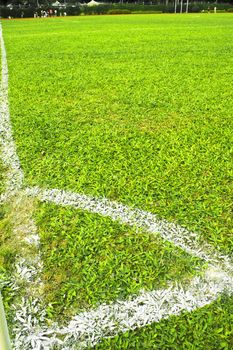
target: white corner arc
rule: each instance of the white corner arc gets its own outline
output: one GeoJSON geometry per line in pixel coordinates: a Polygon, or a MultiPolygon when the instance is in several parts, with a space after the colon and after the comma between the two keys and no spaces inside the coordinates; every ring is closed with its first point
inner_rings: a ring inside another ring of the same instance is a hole
{"type": "MultiPolygon", "coordinates": [[[[166,289],[161,289],[149,292],[142,292],[137,296],[133,296],[126,301],[119,300],[108,305],[104,304],[95,309],[83,312],[74,317],[66,327],[59,327],[55,324],[50,327],[40,326],[32,327],[26,333],[22,330],[22,337],[16,336],[18,343],[29,349],[39,348],[48,349],[55,345],[63,349],[72,349],[76,342],[80,343],[80,348],[85,346],[94,345],[104,337],[112,337],[118,333],[144,326],[153,322],[157,322],[172,315],[178,315],[183,311],[191,311],[208,304],[212,302],[224,291],[229,294],[233,292],[232,264],[229,258],[216,252],[207,244],[203,246],[198,243],[198,235],[165,220],[158,219],[156,215],[137,209],[130,208],[119,203],[110,201],[105,198],[95,198],[81,194],[55,189],[42,189],[38,187],[25,188],[23,184],[24,176],[17,153],[12,133],[8,103],[8,73],[6,53],[2,32],[2,28],[0,24],[0,35],[2,54],[2,73],[0,119],[0,134],[2,153],[2,158],[8,170],[6,192],[1,201],[16,195],[20,192],[27,196],[31,196],[43,201],[51,202],[65,206],[70,206],[102,215],[118,221],[144,230],[151,233],[157,232],[165,239],[189,253],[209,262],[209,267],[202,278],[196,276],[188,286],[173,284],[166,289]]],[[[27,308],[23,307],[16,311],[16,317],[22,321],[22,328],[28,328],[27,308]]]]}

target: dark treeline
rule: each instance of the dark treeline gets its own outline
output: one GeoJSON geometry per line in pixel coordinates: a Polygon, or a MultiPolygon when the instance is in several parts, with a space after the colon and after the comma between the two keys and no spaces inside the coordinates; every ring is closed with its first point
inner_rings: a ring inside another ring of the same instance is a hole
{"type": "Polygon", "coordinates": [[[218,0],[209,1],[187,0],[110,0],[94,0],[99,3],[98,6],[86,6],[90,0],[8,0],[0,0],[0,17],[5,18],[13,18],[36,17],[70,15],[88,15],[115,14],[146,13],[160,13],[189,12],[193,13],[200,12],[233,12],[233,0],[218,0]]]}
{"type": "MultiPolygon", "coordinates": [[[[145,1],[139,0],[99,0],[97,1],[101,3],[112,4],[134,4],[161,5],[168,5],[175,2],[173,1],[175,0],[143,0],[145,1]]],[[[0,6],[8,6],[6,5],[21,6],[25,7],[28,6],[32,6],[34,7],[40,5],[51,5],[57,1],[55,0],[0,0],[0,6]]],[[[192,0],[194,1],[189,1],[190,3],[201,4],[211,4],[209,5],[228,4],[233,5],[233,0],[225,0],[217,1],[219,0],[209,1],[204,1],[192,0]]],[[[86,0],[82,0],[78,1],[74,0],[58,0],[59,3],[65,5],[69,6],[70,5],[74,5],[78,6],[81,3],[87,3],[90,1],[86,0]]]]}

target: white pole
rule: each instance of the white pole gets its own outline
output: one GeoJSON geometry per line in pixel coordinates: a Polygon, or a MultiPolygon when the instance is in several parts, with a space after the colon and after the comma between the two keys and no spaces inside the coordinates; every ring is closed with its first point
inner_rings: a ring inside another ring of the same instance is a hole
{"type": "Polygon", "coordinates": [[[188,13],[189,1],[190,0],[185,0],[187,1],[186,4],[186,13],[188,13]]]}
{"type": "Polygon", "coordinates": [[[183,0],[181,0],[180,5],[180,13],[184,12],[183,11],[183,0]]]}
{"type": "Polygon", "coordinates": [[[10,340],[7,324],[5,314],[2,300],[1,293],[0,294],[0,350],[9,350],[11,349],[10,340]]]}
{"type": "Polygon", "coordinates": [[[174,13],[178,12],[177,11],[177,0],[175,0],[175,4],[174,13]]]}

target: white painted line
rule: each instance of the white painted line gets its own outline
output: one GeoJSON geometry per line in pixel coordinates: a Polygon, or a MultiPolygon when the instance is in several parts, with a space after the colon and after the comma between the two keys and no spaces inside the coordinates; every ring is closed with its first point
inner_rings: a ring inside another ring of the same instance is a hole
{"type": "Polygon", "coordinates": [[[22,343],[26,349],[33,342],[33,349],[49,349],[51,345],[57,345],[58,349],[66,350],[77,349],[77,343],[79,349],[95,345],[103,338],[112,337],[120,332],[124,332],[138,328],[167,318],[172,315],[178,315],[185,311],[191,312],[212,302],[223,292],[230,294],[233,292],[233,278],[219,270],[208,269],[203,278],[197,277],[193,279],[188,287],[180,286],[171,286],[166,289],[157,290],[150,292],[142,292],[138,297],[132,297],[126,301],[120,301],[107,305],[103,304],[99,307],[90,311],[83,312],[73,318],[66,327],[59,328],[55,325],[48,329],[34,330],[24,338],[24,343],[22,343]]]}
{"type": "Polygon", "coordinates": [[[9,196],[15,195],[18,190],[22,187],[24,176],[20,166],[20,162],[18,158],[14,141],[12,131],[10,120],[9,108],[8,103],[8,70],[6,53],[2,31],[2,27],[0,22],[0,37],[2,57],[2,77],[1,81],[0,102],[0,137],[1,147],[2,159],[7,169],[6,193],[1,197],[1,201],[5,199],[9,196]]]}
{"type": "Polygon", "coordinates": [[[219,266],[224,270],[233,272],[233,267],[229,258],[215,251],[213,247],[207,244],[199,243],[199,235],[184,228],[176,224],[168,222],[164,219],[160,219],[154,214],[138,209],[134,209],[116,202],[103,198],[97,198],[58,189],[43,189],[35,187],[25,189],[27,195],[37,198],[41,201],[54,203],[63,206],[70,206],[104,216],[136,228],[139,228],[151,233],[157,233],[164,239],[172,243],[192,255],[203,259],[213,265],[219,266]]]}
{"type": "MultiPolygon", "coordinates": [[[[232,266],[229,258],[214,251],[212,247],[200,245],[198,239],[198,235],[165,220],[158,219],[156,215],[137,209],[130,208],[119,203],[110,201],[104,198],[100,199],[57,189],[45,190],[35,187],[23,190],[23,181],[24,177],[20,164],[12,134],[8,104],[8,74],[6,52],[0,24],[0,35],[2,54],[2,73],[0,115],[0,130],[2,157],[5,164],[8,169],[7,193],[2,199],[6,200],[14,196],[19,205],[24,204],[27,196],[32,196],[44,201],[51,202],[65,206],[70,206],[102,215],[137,228],[143,229],[151,233],[159,233],[165,239],[189,253],[208,261],[211,266],[205,273],[203,278],[195,277],[189,286],[173,285],[166,289],[144,292],[125,301],[117,301],[108,305],[103,304],[94,310],[83,312],[73,318],[66,327],[58,327],[55,323],[52,327],[47,326],[46,313],[41,304],[40,298],[35,297],[33,288],[28,290],[33,296],[33,300],[22,298],[21,303],[16,306],[14,331],[15,335],[14,344],[14,349],[51,349],[54,345],[63,350],[73,349],[77,347],[82,348],[88,345],[94,346],[102,337],[112,337],[118,333],[144,326],[153,322],[157,322],[172,315],[178,315],[183,311],[191,311],[208,304],[215,300],[223,292],[231,294],[233,290],[232,266]],[[214,268],[215,264],[219,268],[214,268]]],[[[29,260],[19,259],[16,266],[15,280],[19,279],[41,289],[41,282],[37,274],[42,268],[39,254],[38,255],[29,260]]],[[[39,240],[34,223],[31,219],[32,209],[28,209],[28,213],[20,220],[15,222],[14,229],[15,235],[29,234],[28,241],[38,245],[39,240]]],[[[16,291],[20,287],[15,283],[14,287],[16,291]]]]}

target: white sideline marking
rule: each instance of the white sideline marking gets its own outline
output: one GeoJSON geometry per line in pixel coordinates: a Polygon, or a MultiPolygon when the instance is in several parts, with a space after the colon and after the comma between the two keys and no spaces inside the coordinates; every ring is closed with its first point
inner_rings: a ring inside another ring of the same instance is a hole
{"type": "MultiPolygon", "coordinates": [[[[8,72],[6,54],[2,32],[2,28],[0,23],[0,35],[2,54],[2,81],[1,86],[0,129],[1,144],[3,161],[8,169],[6,192],[0,200],[7,200],[12,196],[16,196],[20,203],[20,196],[32,196],[38,198],[42,201],[52,202],[64,206],[71,206],[109,217],[113,220],[143,229],[152,233],[159,233],[165,239],[189,253],[207,261],[210,265],[203,278],[195,277],[188,286],[172,285],[168,288],[149,292],[141,292],[139,296],[133,296],[125,301],[117,301],[108,305],[102,304],[97,308],[90,311],[83,312],[73,318],[66,327],[59,327],[55,325],[46,328],[46,314],[37,299],[30,301],[23,299],[16,312],[16,319],[14,349],[50,349],[54,345],[64,350],[72,349],[78,344],[79,348],[96,344],[102,337],[112,337],[118,333],[144,326],[153,322],[157,322],[172,315],[177,315],[184,311],[191,311],[211,303],[223,292],[231,294],[233,290],[232,266],[229,258],[216,252],[208,245],[200,245],[198,241],[198,235],[165,220],[158,219],[156,215],[137,209],[133,209],[118,203],[110,201],[104,198],[100,199],[57,189],[44,190],[37,187],[23,189],[24,174],[21,168],[12,134],[8,104],[8,72]]],[[[41,263],[39,255],[30,261],[20,259],[16,266],[21,280],[32,281],[38,286],[40,282],[36,274],[36,266],[41,263]]],[[[23,230],[21,226],[14,227],[15,232],[22,230],[31,235],[27,238],[37,245],[39,239],[33,223],[28,216],[23,230]]]]}
{"type": "Polygon", "coordinates": [[[4,195],[0,200],[5,200],[10,195],[14,195],[21,188],[24,179],[24,175],[22,170],[21,170],[19,158],[18,158],[14,141],[12,133],[8,103],[8,70],[6,52],[2,32],[2,27],[0,22],[0,35],[2,58],[2,74],[1,78],[0,105],[0,129],[1,149],[2,157],[3,161],[7,168],[7,176],[6,191],[4,195]]]}
{"type": "Polygon", "coordinates": [[[220,261],[221,263],[221,269],[233,272],[233,267],[228,257],[217,252],[208,244],[199,244],[199,235],[184,228],[174,223],[169,222],[164,219],[160,219],[154,214],[138,209],[134,209],[114,201],[111,201],[105,198],[97,198],[58,189],[43,189],[36,187],[26,188],[25,192],[29,196],[33,196],[43,202],[51,202],[63,206],[70,206],[104,216],[109,217],[114,221],[118,221],[124,224],[138,228],[144,229],[146,231],[152,233],[158,233],[164,239],[172,243],[192,255],[203,259],[209,263],[219,266],[220,261]]]}
{"type": "MultiPolygon", "coordinates": [[[[27,210],[20,218],[18,213],[22,213],[20,207],[25,206],[25,199],[29,199],[25,195],[23,188],[24,175],[20,165],[20,162],[17,154],[12,132],[8,102],[8,72],[7,59],[3,36],[1,22],[0,25],[0,34],[2,65],[0,100],[0,146],[1,156],[6,168],[6,190],[4,194],[0,196],[0,202],[11,201],[14,205],[13,211],[12,230],[15,236],[16,240],[23,239],[31,245],[37,246],[39,242],[39,237],[37,233],[37,228],[32,218],[32,209],[27,208],[27,210]]],[[[35,296],[39,295],[43,285],[39,275],[42,269],[42,263],[40,259],[40,254],[26,259],[17,256],[15,267],[16,270],[8,284],[12,290],[17,291],[23,286],[27,285],[27,293],[35,296]]],[[[33,302],[27,301],[27,310],[31,311],[27,315],[25,320],[16,317],[13,328],[15,338],[12,345],[14,349],[18,350],[25,349],[29,349],[28,344],[22,344],[21,339],[32,328],[27,326],[31,324],[31,312],[37,308],[40,312],[40,316],[37,315],[38,320],[34,318],[33,325],[38,327],[41,320],[44,320],[44,312],[40,308],[41,299],[35,297],[33,302]]],[[[24,298],[16,305],[12,305],[12,309],[24,311],[25,307],[25,301],[24,298]]]]}

